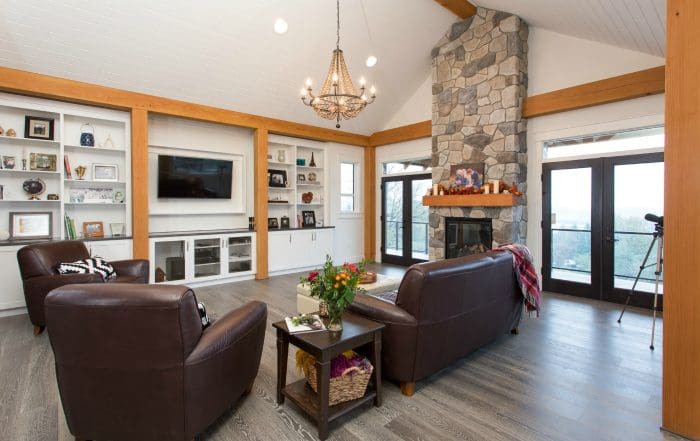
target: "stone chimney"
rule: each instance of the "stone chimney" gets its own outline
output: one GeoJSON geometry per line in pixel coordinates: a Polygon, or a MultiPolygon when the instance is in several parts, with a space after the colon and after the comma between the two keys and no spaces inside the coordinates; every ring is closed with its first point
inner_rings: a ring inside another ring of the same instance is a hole
{"type": "MultiPolygon", "coordinates": [[[[509,184],[516,183],[521,192],[525,192],[527,171],[526,120],[522,119],[522,103],[527,91],[527,26],[518,16],[479,7],[475,16],[454,24],[432,51],[432,170],[433,183],[450,186],[450,166],[465,163],[484,164],[485,180],[502,180],[509,184]]],[[[444,217],[492,218],[493,246],[513,242],[524,243],[526,231],[526,200],[523,194],[519,205],[512,207],[432,207],[430,211],[430,260],[444,259],[445,240],[444,217]]]]}

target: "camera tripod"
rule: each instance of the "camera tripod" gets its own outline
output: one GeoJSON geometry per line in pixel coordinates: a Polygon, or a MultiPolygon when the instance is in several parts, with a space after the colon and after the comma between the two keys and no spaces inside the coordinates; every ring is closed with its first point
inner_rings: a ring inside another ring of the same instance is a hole
{"type": "Polygon", "coordinates": [[[654,351],[655,324],[658,306],[659,281],[663,268],[663,245],[664,241],[663,232],[663,217],[659,217],[648,215],[644,219],[657,222],[653,234],[653,238],[646,253],[633,284],[628,295],[623,308],[617,322],[620,323],[632,297],[635,293],[635,289],[643,271],[648,267],[655,266],[655,284],[653,308],[653,316],[650,349],[654,351]],[[656,243],[657,247],[656,262],[647,265],[650,254],[656,243]]]}

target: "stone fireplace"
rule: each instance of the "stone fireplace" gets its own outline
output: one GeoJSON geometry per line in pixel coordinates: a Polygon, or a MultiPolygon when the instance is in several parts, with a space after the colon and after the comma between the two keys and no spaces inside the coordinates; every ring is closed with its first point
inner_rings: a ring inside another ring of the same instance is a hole
{"type": "MultiPolygon", "coordinates": [[[[518,16],[479,7],[475,16],[454,24],[432,51],[432,136],[432,182],[449,188],[451,166],[465,163],[484,164],[484,180],[504,180],[509,185],[515,183],[521,192],[525,193],[527,169],[526,122],[522,117],[522,101],[527,91],[527,26],[518,16]]],[[[446,218],[491,219],[491,246],[496,247],[503,243],[524,242],[526,231],[526,200],[524,194],[513,207],[475,206],[430,207],[430,260],[445,259],[450,237],[446,237],[446,218]]]]}
{"type": "Polygon", "coordinates": [[[445,217],[445,258],[449,258],[460,257],[468,255],[482,253],[492,248],[492,219],[474,219],[458,217],[445,217]]]}

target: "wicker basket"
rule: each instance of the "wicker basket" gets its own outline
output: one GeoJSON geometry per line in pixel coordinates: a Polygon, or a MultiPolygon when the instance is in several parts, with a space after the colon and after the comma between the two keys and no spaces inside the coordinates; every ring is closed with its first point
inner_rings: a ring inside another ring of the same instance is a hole
{"type": "MultiPolygon", "coordinates": [[[[373,367],[370,363],[369,369],[365,370],[355,366],[347,369],[339,376],[330,379],[329,392],[329,405],[332,406],[347,401],[357,399],[363,397],[366,391],[369,380],[373,371],[373,367]],[[349,373],[356,371],[353,375],[349,375],[349,373]]],[[[316,393],[317,391],[317,373],[315,365],[310,365],[305,370],[305,375],[309,384],[316,393]]]]}

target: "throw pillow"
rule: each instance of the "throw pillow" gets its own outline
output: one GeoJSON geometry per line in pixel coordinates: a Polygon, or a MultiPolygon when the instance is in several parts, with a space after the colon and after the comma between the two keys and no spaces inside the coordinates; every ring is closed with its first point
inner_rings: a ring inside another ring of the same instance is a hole
{"type": "Polygon", "coordinates": [[[116,276],[116,273],[113,267],[101,257],[96,256],[91,258],[81,260],[69,263],[62,263],[58,265],[57,270],[60,274],[91,274],[96,273],[101,275],[105,280],[116,276]]]}
{"type": "Polygon", "coordinates": [[[203,329],[207,328],[211,323],[209,318],[207,314],[205,305],[201,302],[197,302],[197,306],[202,326],[203,329]]]}

